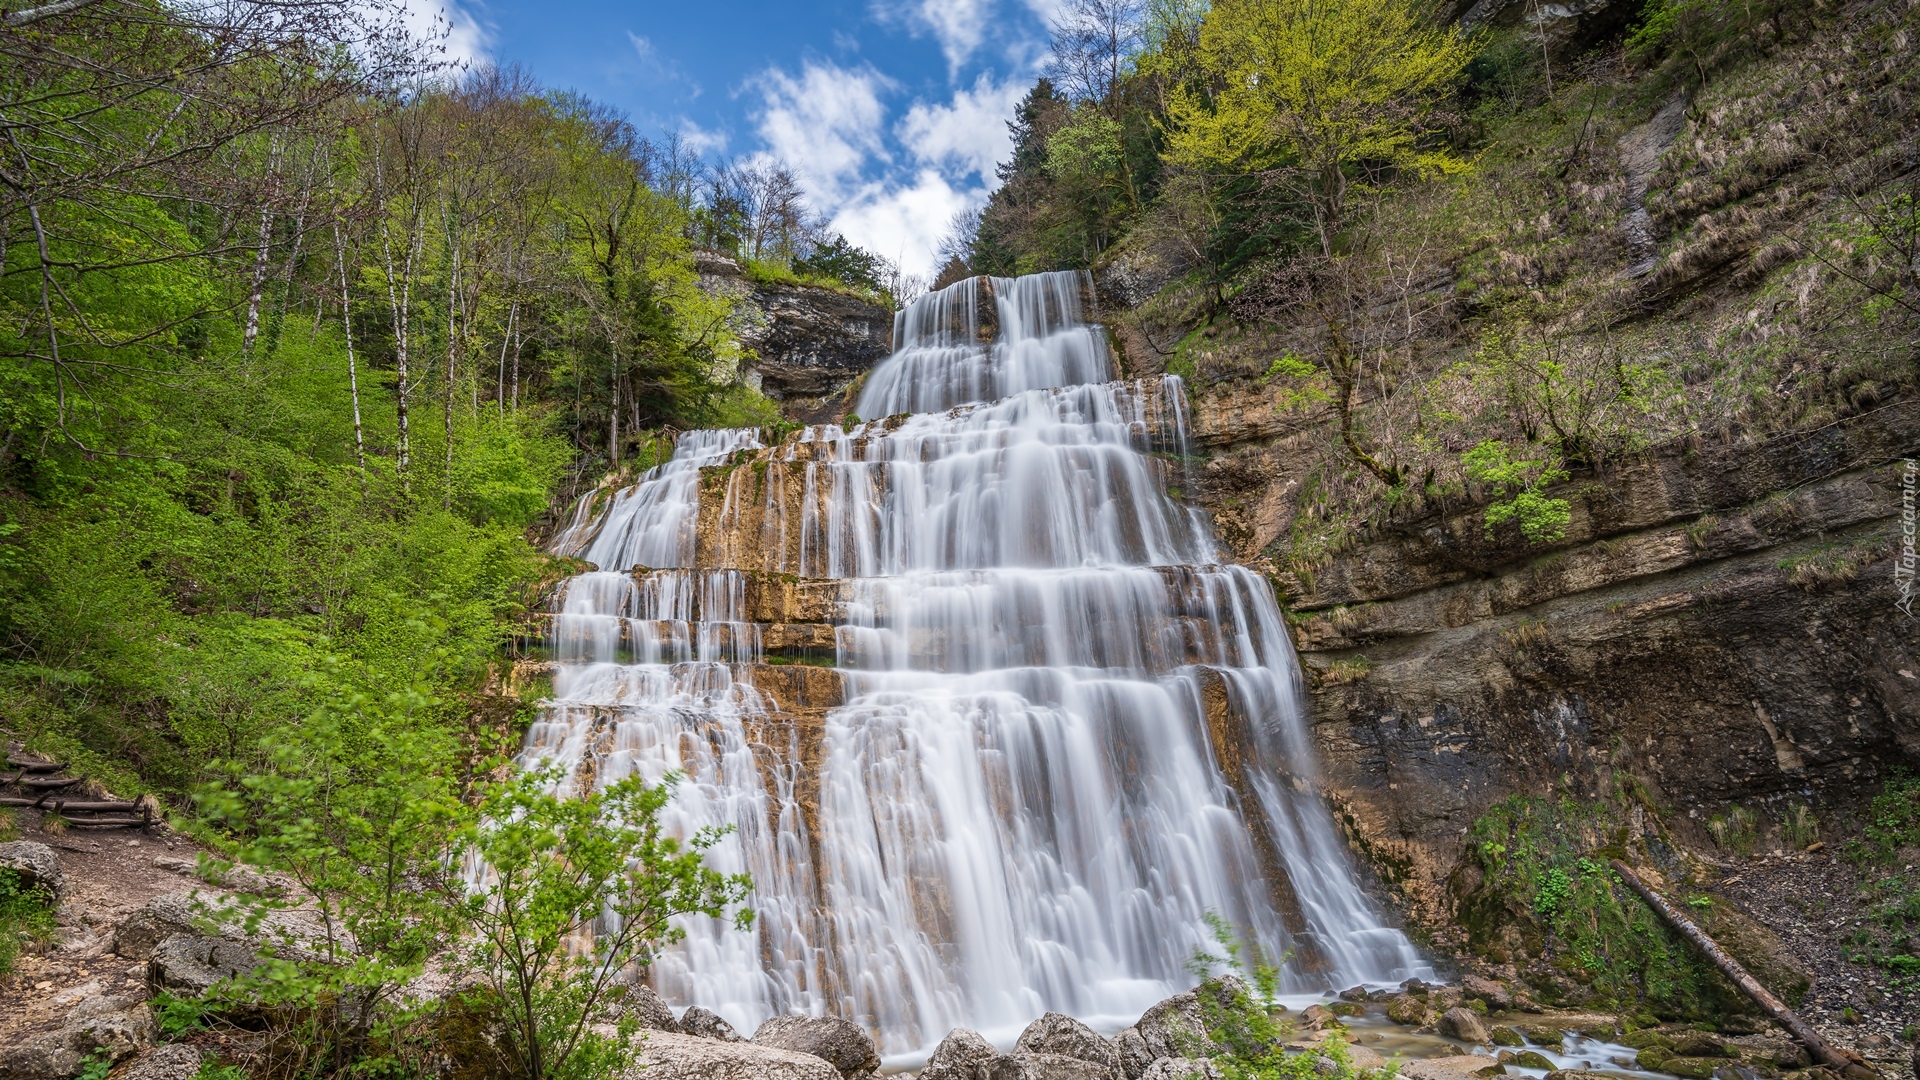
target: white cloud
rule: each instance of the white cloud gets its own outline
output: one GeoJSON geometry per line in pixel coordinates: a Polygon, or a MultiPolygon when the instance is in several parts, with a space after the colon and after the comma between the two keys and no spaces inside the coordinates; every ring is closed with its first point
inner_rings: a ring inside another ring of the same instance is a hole
{"type": "Polygon", "coordinates": [[[992,183],[995,166],[1011,154],[1011,137],[1006,124],[1026,91],[1019,78],[996,84],[983,72],[971,89],[958,90],[948,104],[915,103],[898,126],[898,136],[919,162],[962,176],[978,175],[983,183],[992,183]]]}
{"type": "Polygon", "coordinates": [[[729,136],[725,131],[716,129],[705,129],[690,119],[683,118],[678,129],[679,136],[690,152],[697,156],[705,156],[724,152],[729,142],[729,136]]]}
{"type": "Polygon", "coordinates": [[[911,185],[902,187],[877,184],[863,190],[833,215],[832,226],[855,244],[898,262],[905,272],[932,276],[937,245],[957,212],[985,201],[986,189],[958,190],[935,169],[920,169],[911,185]]]}
{"type": "Polygon", "coordinates": [[[910,0],[904,6],[895,0],[876,0],[871,9],[875,18],[882,22],[903,22],[917,34],[930,33],[939,44],[952,72],[957,72],[983,43],[997,0],[910,0]]]}
{"type": "Polygon", "coordinates": [[[861,174],[872,161],[888,159],[882,136],[886,114],[879,95],[893,83],[877,71],[847,69],[834,64],[808,61],[797,77],[778,69],[770,69],[757,80],[764,104],[757,118],[757,129],[770,155],[791,166],[806,192],[830,206],[843,202],[856,187],[861,174]]]}
{"type": "Polygon", "coordinates": [[[444,59],[457,64],[475,64],[487,60],[493,32],[472,13],[453,0],[442,2],[427,0],[422,4],[407,3],[400,17],[408,33],[418,40],[445,47],[444,59]]]}

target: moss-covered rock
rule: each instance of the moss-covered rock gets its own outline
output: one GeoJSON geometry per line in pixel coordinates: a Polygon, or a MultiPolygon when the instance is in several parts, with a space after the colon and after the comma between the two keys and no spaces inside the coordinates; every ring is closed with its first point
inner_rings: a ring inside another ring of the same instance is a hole
{"type": "Polygon", "coordinates": [[[1667,1061],[1675,1056],[1669,1048],[1661,1046],[1651,1046],[1641,1050],[1636,1057],[1636,1064],[1642,1069],[1650,1071],[1662,1071],[1667,1061]]]}
{"type": "Polygon", "coordinates": [[[1502,1025],[1491,1028],[1489,1035],[1492,1042],[1495,1046],[1512,1047],[1525,1046],[1526,1039],[1514,1028],[1502,1025]]]}
{"type": "Polygon", "coordinates": [[[1395,1023],[1417,1027],[1424,1026],[1429,1022],[1430,1012],[1426,1002],[1409,994],[1405,994],[1389,999],[1386,1009],[1387,1015],[1395,1023]]]}
{"type": "Polygon", "coordinates": [[[1616,1041],[1620,1044],[1636,1050],[1644,1050],[1654,1046],[1671,1052],[1673,1048],[1672,1040],[1666,1035],[1656,1030],[1637,1030],[1621,1036],[1616,1041]]]}
{"type": "Polygon", "coordinates": [[[1515,1055],[1511,1063],[1517,1067],[1550,1070],[1556,1069],[1556,1065],[1544,1055],[1536,1051],[1526,1050],[1515,1055]]]}
{"type": "Polygon", "coordinates": [[[1716,1070],[1727,1063],[1723,1057],[1689,1057],[1673,1056],[1665,1059],[1661,1070],[1683,1078],[1683,1080],[1710,1080],[1716,1070]]]}

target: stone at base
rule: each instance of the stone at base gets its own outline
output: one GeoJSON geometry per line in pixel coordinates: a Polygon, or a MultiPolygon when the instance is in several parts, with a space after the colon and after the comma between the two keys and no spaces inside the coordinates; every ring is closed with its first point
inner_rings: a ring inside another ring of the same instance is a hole
{"type": "Polygon", "coordinates": [[[645,1033],[636,1067],[626,1074],[626,1080],[841,1080],[841,1075],[832,1065],[814,1055],[744,1042],[736,1043],[656,1031],[645,1033]]]}
{"type": "Polygon", "coordinates": [[[138,1058],[119,1076],[119,1080],[190,1080],[198,1074],[202,1064],[201,1053],[197,1048],[183,1044],[170,1044],[157,1047],[138,1058]]]}

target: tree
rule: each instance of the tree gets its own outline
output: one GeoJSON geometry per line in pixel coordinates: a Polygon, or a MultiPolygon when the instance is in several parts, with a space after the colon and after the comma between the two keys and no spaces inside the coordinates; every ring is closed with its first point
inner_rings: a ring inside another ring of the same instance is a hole
{"type": "Polygon", "coordinates": [[[1141,0],[1069,0],[1056,14],[1050,23],[1052,56],[1048,71],[1051,79],[1073,99],[1106,106],[1110,103],[1132,56],[1141,43],[1143,10],[1141,0]]]}
{"type": "Polygon", "coordinates": [[[1179,86],[1172,95],[1170,150],[1175,161],[1201,168],[1276,173],[1298,184],[1310,204],[1323,253],[1330,256],[1347,215],[1351,186],[1373,170],[1392,169],[1418,174],[1455,173],[1467,167],[1459,157],[1428,142],[1437,108],[1473,55],[1476,42],[1452,30],[1431,27],[1418,0],[1228,0],[1212,8],[1199,34],[1201,59],[1214,84],[1205,92],[1179,86]]]}
{"type": "MultiPolygon", "coordinates": [[[[527,1080],[573,1080],[616,1075],[631,1063],[633,1023],[625,1020],[611,1039],[594,1031],[622,976],[650,962],[660,948],[685,936],[670,920],[689,913],[721,918],[743,901],[751,884],[745,875],[724,875],[705,866],[702,857],[725,833],[712,827],[684,840],[665,835],[658,818],[678,777],[672,773],[657,787],[632,776],[579,795],[552,790],[561,778],[552,770],[529,772],[493,788],[481,805],[481,821],[468,833],[467,850],[482,868],[485,890],[467,902],[463,914],[476,935],[466,961],[485,982],[505,1019],[505,1043],[514,1074],[527,1080]],[[592,943],[585,951],[575,948],[584,936],[592,943]]],[[[740,908],[733,919],[741,929],[751,924],[752,912],[740,908]]]]}

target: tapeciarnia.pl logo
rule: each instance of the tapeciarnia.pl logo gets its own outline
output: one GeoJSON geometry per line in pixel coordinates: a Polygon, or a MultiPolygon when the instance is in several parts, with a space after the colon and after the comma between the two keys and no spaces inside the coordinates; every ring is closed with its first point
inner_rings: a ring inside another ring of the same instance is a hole
{"type": "Polygon", "coordinates": [[[1897,607],[1911,618],[1914,614],[1916,563],[1916,486],[1920,476],[1920,468],[1913,459],[1904,459],[1901,486],[1901,528],[1900,551],[1895,563],[1894,574],[1899,596],[1897,607]]]}

